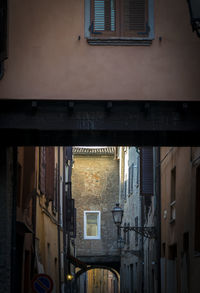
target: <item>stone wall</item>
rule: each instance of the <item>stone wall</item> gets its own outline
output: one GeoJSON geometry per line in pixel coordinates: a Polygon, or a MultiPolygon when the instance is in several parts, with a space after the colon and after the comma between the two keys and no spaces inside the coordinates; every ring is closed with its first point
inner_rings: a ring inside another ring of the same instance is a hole
{"type": "MultiPolygon", "coordinates": [[[[72,172],[72,196],[75,200],[75,204],[77,209],[77,236],[76,240],[77,256],[109,256],[118,254],[117,245],[117,230],[113,221],[111,211],[118,199],[119,179],[119,175],[118,160],[115,159],[115,152],[110,152],[103,149],[96,154],[94,150],[91,152],[80,152],[74,151],[74,164],[72,172]],[[84,211],[101,211],[101,238],[97,240],[84,239],[84,211]]],[[[106,148],[110,150],[115,148],[106,148]]]]}

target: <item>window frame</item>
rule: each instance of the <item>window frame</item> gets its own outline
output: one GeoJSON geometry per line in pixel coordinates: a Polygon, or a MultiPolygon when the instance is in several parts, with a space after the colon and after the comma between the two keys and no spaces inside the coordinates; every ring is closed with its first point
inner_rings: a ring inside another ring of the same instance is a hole
{"type": "Polygon", "coordinates": [[[92,36],[91,31],[90,33],[91,19],[91,8],[90,10],[91,4],[89,3],[93,0],[85,0],[85,26],[84,24],[85,37],[87,40],[89,44],[94,45],[149,45],[151,44],[153,39],[154,39],[154,0],[148,0],[148,17],[149,35],[147,36],[135,37],[136,36],[130,37],[123,37],[115,36],[117,37],[110,36],[106,37],[102,38],[98,37],[98,34],[96,37],[92,36]]]}
{"type": "Polygon", "coordinates": [[[96,240],[94,239],[98,240],[101,239],[101,212],[99,211],[92,211],[86,210],[88,211],[84,211],[84,239],[91,240],[96,240]],[[93,214],[91,213],[95,214],[94,213],[98,214],[97,219],[97,236],[88,236],[87,233],[87,214],[93,214]]]}

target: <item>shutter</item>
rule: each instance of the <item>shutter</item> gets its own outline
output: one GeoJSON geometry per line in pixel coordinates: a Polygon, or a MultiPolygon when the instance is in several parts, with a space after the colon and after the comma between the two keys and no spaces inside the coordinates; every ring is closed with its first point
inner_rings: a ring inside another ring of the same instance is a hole
{"type": "Polygon", "coordinates": [[[68,198],[66,200],[66,223],[67,231],[72,235],[70,236],[74,236],[75,235],[75,231],[76,227],[75,228],[76,222],[76,214],[75,203],[74,199],[68,198]]]}
{"type": "Polygon", "coordinates": [[[144,37],[148,36],[148,30],[149,32],[148,25],[148,0],[124,0],[123,2],[122,15],[121,17],[122,21],[121,27],[122,31],[122,36],[125,37],[140,37],[144,36],[144,37]]]}
{"type": "Polygon", "coordinates": [[[129,166],[128,175],[128,195],[130,195],[130,191],[131,177],[131,169],[129,166]]]}
{"type": "Polygon", "coordinates": [[[56,164],[56,168],[54,170],[54,195],[53,206],[52,204],[53,208],[53,211],[56,212],[57,210],[58,194],[59,190],[58,189],[58,181],[59,183],[58,178],[58,164],[56,164]]]}
{"type": "Polygon", "coordinates": [[[55,158],[54,151],[54,147],[46,147],[46,180],[45,185],[46,189],[46,193],[45,193],[47,200],[52,201],[53,201],[54,197],[54,171],[55,167],[54,156],[55,158]]]}
{"type": "Polygon", "coordinates": [[[141,195],[153,195],[153,147],[142,147],[140,150],[140,183],[141,195]]]}
{"type": "Polygon", "coordinates": [[[66,147],[66,158],[65,156],[66,160],[70,160],[71,162],[72,158],[72,147],[66,147]]]}
{"type": "Polygon", "coordinates": [[[39,188],[41,193],[44,194],[45,194],[45,180],[46,166],[45,151],[45,147],[40,147],[40,166],[39,183],[39,188]]]}
{"type": "Polygon", "coordinates": [[[131,179],[130,188],[130,192],[133,193],[133,188],[134,174],[134,164],[132,164],[131,167],[131,179]]]}
{"type": "Polygon", "coordinates": [[[70,225],[70,235],[72,238],[76,238],[76,208],[74,208],[72,213],[70,225]]]}
{"type": "Polygon", "coordinates": [[[1,0],[0,3],[0,62],[1,62],[7,58],[7,0],[1,0]]]}
{"type": "Polygon", "coordinates": [[[102,38],[116,35],[116,0],[91,0],[91,19],[90,30],[91,34],[95,37],[102,38]]]}
{"type": "Polygon", "coordinates": [[[96,31],[104,31],[105,29],[105,1],[103,0],[94,0],[90,2],[92,3],[93,1],[93,30],[96,31]]]}

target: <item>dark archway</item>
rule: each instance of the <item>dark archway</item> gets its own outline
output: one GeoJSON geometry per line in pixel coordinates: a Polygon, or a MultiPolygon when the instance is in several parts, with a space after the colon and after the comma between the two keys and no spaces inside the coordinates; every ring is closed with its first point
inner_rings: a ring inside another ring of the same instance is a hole
{"type": "Polygon", "coordinates": [[[120,277],[119,272],[118,272],[114,269],[110,267],[101,265],[93,265],[89,266],[85,269],[81,269],[81,270],[77,272],[75,277],[76,279],[80,277],[81,274],[85,273],[90,270],[95,269],[103,269],[111,271],[115,276],[118,282],[119,282],[120,277]]]}
{"type": "MultiPolygon", "coordinates": [[[[79,290],[81,293],[82,291],[80,291],[80,284],[79,285],[80,280],[79,278],[84,274],[85,274],[89,271],[96,270],[94,269],[101,270],[106,270],[111,272],[114,277],[114,292],[119,292],[120,284],[120,276],[119,272],[118,272],[114,269],[108,266],[102,265],[91,265],[84,269],[82,269],[76,273],[74,282],[74,286],[76,289],[77,292],[79,290]]],[[[103,272],[103,277],[100,272],[99,272],[102,279],[102,276],[104,279],[104,274],[103,272]]],[[[100,282],[100,288],[101,286],[101,280],[100,282]]],[[[87,276],[83,277],[86,278],[86,277],[87,276]]],[[[108,282],[108,279],[107,280],[108,282]]]]}

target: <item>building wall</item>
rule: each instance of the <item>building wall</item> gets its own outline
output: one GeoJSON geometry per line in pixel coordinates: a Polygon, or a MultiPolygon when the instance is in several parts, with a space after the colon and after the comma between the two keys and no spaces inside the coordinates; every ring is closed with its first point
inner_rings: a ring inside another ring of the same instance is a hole
{"type": "Polygon", "coordinates": [[[118,180],[119,176],[118,169],[118,160],[115,159],[114,154],[102,154],[98,155],[86,153],[82,155],[74,152],[74,165],[72,171],[72,195],[76,202],[77,214],[77,231],[76,246],[77,256],[88,256],[92,257],[97,256],[107,256],[118,255],[117,244],[116,246],[117,234],[117,230],[114,224],[111,211],[118,199],[118,180]],[[84,239],[84,211],[101,211],[101,239],[98,240],[84,239]]]}
{"type": "MultiPolygon", "coordinates": [[[[120,177],[121,179],[120,186],[122,186],[120,194],[120,206],[123,207],[124,211],[122,226],[136,226],[136,217],[137,219],[137,225],[141,227],[141,207],[140,184],[140,177],[139,154],[135,147],[121,147],[119,152],[120,156],[120,177]],[[133,181],[131,190],[127,187],[132,183],[128,183],[133,181]],[[133,167],[133,172],[128,171],[133,167]]],[[[142,280],[142,239],[140,235],[132,231],[125,233],[121,229],[121,235],[125,243],[124,247],[121,251],[121,292],[141,292],[142,280]]]]}
{"type": "Polygon", "coordinates": [[[33,275],[34,269],[32,260],[33,260],[34,251],[33,248],[34,244],[34,240],[33,235],[35,227],[35,207],[36,185],[35,147],[17,147],[17,171],[16,175],[17,183],[16,208],[16,247],[17,251],[16,255],[17,271],[17,285],[16,292],[30,292],[31,282],[33,275]]]}
{"type": "MultiPolygon", "coordinates": [[[[52,201],[48,202],[45,193],[43,196],[39,188],[39,147],[36,148],[37,154],[37,165],[38,169],[37,176],[37,191],[36,214],[36,251],[37,269],[38,273],[45,273],[49,275],[52,279],[54,283],[54,287],[53,292],[58,292],[61,285],[59,282],[59,257],[61,258],[63,250],[63,240],[62,229],[60,232],[60,250],[61,254],[59,255],[58,248],[59,243],[58,240],[58,228],[59,222],[58,215],[58,211],[53,212],[52,201]]],[[[55,147],[55,167],[58,163],[58,147],[55,147]]],[[[61,282],[63,282],[63,264],[61,268],[62,275],[61,282]]],[[[62,166],[60,171],[63,170],[62,166]]],[[[60,198],[58,195],[58,201],[60,198]]],[[[61,164],[63,164],[63,159],[61,164]]],[[[62,196],[62,194],[59,195],[62,196]]]]}
{"type": "Polygon", "coordinates": [[[196,170],[200,163],[199,160],[200,150],[198,147],[188,148],[184,147],[180,148],[161,148],[161,216],[162,232],[161,236],[162,254],[162,277],[165,281],[163,285],[163,292],[192,292],[199,292],[200,288],[199,281],[199,276],[198,272],[200,268],[200,261],[194,248],[195,230],[195,226],[196,188],[196,170]],[[172,221],[171,214],[171,172],[174,167],[176,167],[175,202],[175,217],[172,221]]]}
{"type": "MultiPolygon", "coordinates": [[[[153,173],[153,165],[155,165],[153,158],[153,148],[149,147],[142,151],[142,148],[130,147],[120,147],[120,184],[121,188],[120,193],[120,205],[124,211],[122,226],[139,227],[154,227],[157,225],[156,210],[156,201],[155,190],[154,192],[156,179],[148,175],[153,173]],[[152,187],[147,193],[147,185],[152,187]],[[146,194],[143,192],[146,188],[146,194]],[[150,164],[150,158],[152,159],[150,164]],[[146,157],[144,154],[145,151],[146,157]]],[[[157,252],[157,240],[152,237],[151,239],[132,231],[124,233],[122,228],[121,235],[124,242],[124,246],[121,250],[121,293],[138,293],[142,292],[147,293],[154,293],[159,292],[158,285],[158,264],[156,250],[157,252]]]]}
{"type": "Polygon", "coordinates": [[[5,62],[5,75],[0,84],[0,99],[33,99],[104,100],[199,100],[199,82],[198,82],[200,58],[199,54],[200,44],[196,34],[192,32],[187,1],[180,0],[176,1],[155,0],[155,38],[151,46],[90,46],[84,36],[84,0],[75,1],[71,0],[63,1],[44,0],[40,1],[17,0],[8,2],[8,17],[9,21],[8,28],[8,58],[5,62]]]}
{"type": "Polygon", "coordinates": [[[1,282],[0,292],[11,292],[13,289],[13,267],[12,263],[13,259],[13,251],[12,247],[13,235],[12,225],[13,219],[13,183],[14,167],[13,148],[9,147],[1,147],[0,150],[0,203],[1,207],[0,220],[0,236],[1,234],[0,243],[0,284],[1,282]]]}

